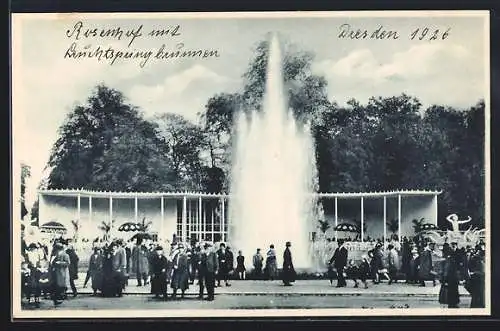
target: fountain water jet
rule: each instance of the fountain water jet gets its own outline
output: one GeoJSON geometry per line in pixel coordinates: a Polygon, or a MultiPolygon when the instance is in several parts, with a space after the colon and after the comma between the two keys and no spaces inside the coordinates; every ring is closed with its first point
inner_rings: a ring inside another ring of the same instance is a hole
{"type": "Polygon", "coordinates": [[[247,265],[251,265],[251,257],[259,247],[265,256],[270,244],[274,244],[277,252],[278,267],[281,267],[282,255],[286,241],[291,241],[294,264],[297,269],[309,269],[312,264],[309,235],[312,230],[315,202],[312,195],[316,181],[316,170],[314,145],[310,132],[310,125],[297,123],[291,111],[289,111],[284,93],[281,51],[277,37],[274,35],[270,44],[267,68],[266,87],[262,112],[253,111],[248,116],[242,112],[236,120],[236,138],[231,181],[231,202],[229,208],[231,222],[230,233],[231,244],[238,250],[242,250],[247,259],[247,265]]]}

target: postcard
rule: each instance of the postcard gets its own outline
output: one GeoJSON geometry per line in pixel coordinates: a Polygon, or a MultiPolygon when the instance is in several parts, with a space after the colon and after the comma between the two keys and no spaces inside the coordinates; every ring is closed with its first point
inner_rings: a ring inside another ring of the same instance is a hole
{"type": "Polygon", "coordinates": [[[12,298],[13,318],[178,317],[379,316],[489,315],[491,302],[490,199],[490,151],[489,15],[487,11],[368,11],[360,12],[329,12],[12,14],[12,125],[13,133],[12,298]]]}

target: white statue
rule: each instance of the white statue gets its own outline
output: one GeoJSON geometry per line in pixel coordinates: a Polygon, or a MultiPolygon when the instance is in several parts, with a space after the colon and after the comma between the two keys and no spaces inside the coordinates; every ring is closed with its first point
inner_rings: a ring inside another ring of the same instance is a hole
{"type": "Polygon", "coordinates": [[[446,217],[446,219],[452,224],[452,228],[453,232],[459,232],[459,226],[462,224],[470,222],[472,220],[470,216],[465,220],[459,220],[458,215],[454,214],[451,214],[446,217]]]}

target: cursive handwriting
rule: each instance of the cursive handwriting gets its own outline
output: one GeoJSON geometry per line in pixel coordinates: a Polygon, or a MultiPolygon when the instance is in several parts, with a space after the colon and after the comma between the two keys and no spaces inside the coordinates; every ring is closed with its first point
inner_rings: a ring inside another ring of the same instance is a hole
{"type": "Polygon", "coordinates": [[[399,39],[399,32],[390,30],[385,30],[381,24],[376,30],[372,31],[357,29],[353,28],[350,24],[345,23],[340,26],[340,32],[337,38],[344,39],[375,39],[379,40],[384,39],[390,39],[394,40],[399,39]]]}
{"type": "MultiPolygon", "coordinates": [[[[400,36],[405,34],[395,30],[385,29],[384,26],[380,25],[375,30],[371,30],[356,28],[349,24],[345,23],[339,26],[338,39],[365,40],[365,39],[378,40],[395,40],[400,39],[400,36]]],[[[438,40],[444,40],[448,38],[451,32],[451,28],[444,29],[440,28],[423,26],[425,27],[419,27],[412,29],[408,36],[409,40],[431,41],[438,40]]]]}
{"type": "Polygon", "coordinates": [[[91,59],[100,62],[106,62],[110,65],[114,65],[117,61],[138,60],[141,68],[149,62],[153,60],[164,60],[182,58],[199,58],[203,59],[220,57],[220,51],[216,49],[184,49],[185,45],[182,41],[178,41],[174,49],[170,48],[163,42],[159,45],[152,45],[149,47],[131,47],[135,41],[144,38],[149,38],[159,40],[163,40],[166,38],[175,38],[181,36],[181,27],[178,25],[167,27],[156,27],[149,30],[144,24],[139,24],[132,28],[126,29],[118,25],[114,26],[98,27],[86,24],[82,21],[78,21],[66,31],[66,37],[72,41],[64,53],[64,59],[80,60],[87,59],[91,59]],[[123,46],[118,43],[112,43],[123,41],[129,42],[123,46]]]}
{"type": "Polygon", "coordinates": [[[75,40],[79,40],[83,38],[105,38],[114,39],[120,41],[124,38],[130,39],[128,46],[129,48],[135,40],[137,38],[142,36],[142,32],[143,24],[133,29],[124,30],[119,26],[111,28],[84,28],[82,21],[78,21],[73,27],[74,28],[66,30],[66,35],[67,37],[75,40]]]}

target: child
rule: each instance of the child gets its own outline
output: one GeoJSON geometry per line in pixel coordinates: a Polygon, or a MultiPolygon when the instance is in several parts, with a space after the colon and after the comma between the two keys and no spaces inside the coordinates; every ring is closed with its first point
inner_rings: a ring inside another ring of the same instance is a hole
{"type": "Polygon", "coordinates": [[[31,270],[30,270],[27,262],[22,262],[21,265],[21,281],[22,279],[21,288],[21,293],[28,301],[29,304],[31,300],[31,270]]]}
{"type": "Polygon", "coordinates": [[[45,296],[43,297],[48,297],[50,294],[50,278],[49,265],[48,261],[45,259],[41,261],[38,269],[39,273],[39,280],[40,294],[45,296]]]}
{"type": "Polygon", "coordinates": [[[328,267],[327,276],[329,280],[331,285],[333,285],[333,281],[336,277],[336,273],[334,269],[332,264],[328,264],[328,267]]]}
{"type": "Polygon", "coordinates": [[[359,267],[358,266],[359,276],[360,280],[362,281],[366,290],[368,287],[367,280],[370,276],[370,263],[369,265],[368,257],[365,255],[362,256],[362,261],[359,267]]]}
{"type": "Polygon", "coordinates": [[[244,257],[241,250],[239,250],[238,253],[237,260],[237,264],[236,271],[240,280],[245,280],[246,276],[246,269],[244,265],[244,257]]]}
{"type": "Polygon", "coordinates": [[[358,288],[358,284],[359,272],[358,268],[355,264],[353,259],[350,259],[346,270],[347,278],[353,280],[355,284],[354,287],[354,288],[358,288]]]}

